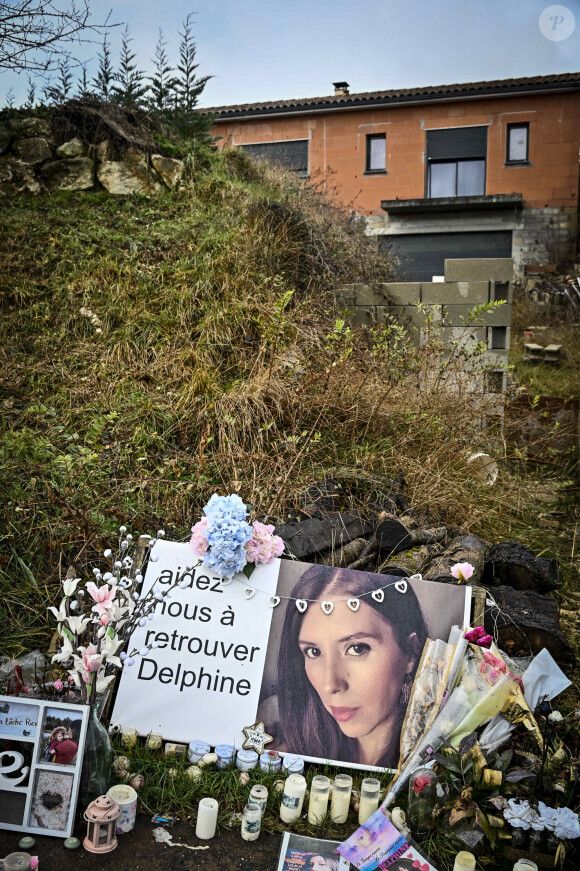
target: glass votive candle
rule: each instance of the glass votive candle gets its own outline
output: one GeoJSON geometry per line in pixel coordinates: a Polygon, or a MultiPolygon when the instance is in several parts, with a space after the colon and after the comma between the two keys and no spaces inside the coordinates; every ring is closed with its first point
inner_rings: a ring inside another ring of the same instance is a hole
{"type": "Polygon", "coordinates": [[[218,805],[217,799],[209,798],[204,798],[199,801],[195,835],[201,839],[210,839],[214,837],[217,825],[218,805]]]}
{"type": "Polygon", "coordinates": [[[260,807],[256,804],[249,802],[247,803],[242,813],[241,830],[242,839],[249,841],[253,841],[258,839],[261,825],[261,814],[260,807]]]}
{"type": "Polygon", "coordinates": [[[375,778],[365,778],[362,782],[361,786],[358,821],[361,826],[378,809],[380,798],[380,781],[375,778]]]}
{"type": "Polygon", "coordinates": [[[163,738],[161,734],[152,732],[148,734],[146,744],[147,748],[151,750],[158,750],[162,748],[163,738]]]}
{"type": "Polygon", "coordinates": [[[268,794],[268,789],[264,786],[260,784],[256,784],[251,787],[249,798],[249,803],[253,803],[259,806],[261,814],[263,815],[267,804],[268,794]]]}
{"type": "Polygon", "coordinates": [[[330,784],[330,779],[322,775],[315,775],[312,780],[310,790],[310,794],[308,810],[308,822],[312,825],[319,825],[323,819],[327,812],[328,807],[330,784]]]}
{"type": "Polygon", "coordinates": [[[280,817],[283,822],[290,823],[299,818],[301,814],[306,788],[306,779],[300,774],[290,774],[284,783],[284,790],[280,810],[280,817]]]}
{"type": "Polygon", "coordinates": [[[205,742],[197,740],[189,742],[187,753],[187,758],[190,763],[194,764],[200,761],[205,754],[210,753],[211,749],[210,745],[205,742]]]}
{"type": "Polygon", "coordinates": [[[333,783],[333,790],[330,814],[332,821],[338,824],[346,822],[348,814],[353,781],[351,775],[339,774],[335,776],[333,783]]]}
{"type": "Polygon", "coordinates": [[[139,735],[138,731],[132,727],[128,726],[126,727],[122,727],[121,732],[121,743],[125,748],[130,749],[136,746],[139,735]]]}
{"type": "Polygon", "coordinates": [[[221,744],[214,749],[218,759],[216,763],[217,768],[222,769],[222,770],[228,768],[232,763],[235,757],[235,749],[233,745],[221,744]]]}
{"type": "Polygon", "coordinates": [[[304,760],[300,755],[288,754],[283,758],[283,771],[285,775],[291,774],[302,774],[304,769],[304,760]]]}
{"type": "Polygon", "coordinates": [[[272,772],[279,771],[282,766],[282,758],[277,751],[266,751],[260,755],[260,767],[262,771],[272,772]]]}
{"type": "Polygon", "coordinates": [[[257,766],[259,757],[257,752],[252,750],[238,750],[236,757],[236,766],[241,771],[249,771],[253,769],[257,766]]]}

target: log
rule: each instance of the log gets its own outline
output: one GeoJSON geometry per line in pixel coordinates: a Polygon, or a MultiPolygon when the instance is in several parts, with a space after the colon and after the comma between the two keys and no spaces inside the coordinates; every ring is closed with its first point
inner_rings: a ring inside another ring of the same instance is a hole
{"type": "Polygon", "coordinates": [[[379,556],[384,560],[397,553],[408,550],[416,545],[429,544],[443,540],[447,533],[446,527],[410,529],[402,523],[400,519],[392,515],[386,515],[377,528],[376,537],[379,556]]]}
{"type": "Polygon", "coordinates": [[[540,593],[546,593],[558,589],[562,583],[562,578],[557,560],[553,559],[538,557],[525,545],[515,542],[502,542],[492,546],[489,551],[488,560],[486,564],[482,581],[485,586],[493,586],[507,585],[519,590],[534,590],[540,593]]]}
{"type": "Polygon", "coordinates": [[[322,519],[318,518],[313,518],[297,523],[282,524],[276,527],[275,534],[280,536],[285,542],[285,555],[300,560],[306,560],[325,553],[354,539],[368,536],[372,531],[372,524],[362,519],[358,511],[350,511],[326,516],[322,519]]]}
{"type": "Polygon", "coordinates": [[[574,652],[558,624],[559,611],[557,601],[550,596],[531,591],[518,591],[510,586],[501,586],[490,591],[489,595],[498,606],[486,608],[485,629],[497,639],[498,646],[510,656],[528,655],[538,653],[544,646],[560,665],[573,667],[575,660],[574,652]]]}
{"type": "Polygon", "coordinates": [[[336,567],[344,567],[358,558],[368,542],[363,538],[356,538],[347,543],[339,549],[334,551],[330,554],[320,560],[320,563],[336,567]]]}
{"type": "Polygon", "coordinates": [[[407,553],[403,552],[392,558],[382,563],[379,570],[381,574],[390,574],[408,577],[414,574],[422,573],[425,566],[445,550],[441,544],[435,543],[422,546],[407,553]]]}
{"type": "Polygon", "coordinates": [[[468,534],[455,537],[441,556],[435,558],[423,573],[424,579],[437,582],[457,583],[451,574],[451,567],[457,563],[466,562],[471,564],[475,570],[468,582],[471,585],[479,585],[483,574],[487,550],[487,543],[475,535],[468,534]]]}

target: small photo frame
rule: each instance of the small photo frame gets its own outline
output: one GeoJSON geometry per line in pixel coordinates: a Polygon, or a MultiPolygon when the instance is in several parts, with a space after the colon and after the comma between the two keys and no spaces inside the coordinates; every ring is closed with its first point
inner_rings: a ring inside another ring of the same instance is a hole
{"type": "Polygon", "coordinates": [[[89,711],[89,706],[4,696],[0,696],[0,828],[12,831],[25,831],[65,838],[70,836],[73,830],[89,711]]]}

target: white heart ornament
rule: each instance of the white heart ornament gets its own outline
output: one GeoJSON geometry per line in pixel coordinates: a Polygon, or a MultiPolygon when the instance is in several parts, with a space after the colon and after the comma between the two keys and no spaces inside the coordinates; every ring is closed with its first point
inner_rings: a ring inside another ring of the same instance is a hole
{"type": "Polygon", "coordinates": [[[347,605],[353,612],[357,611],[360,605],[360,600],[356,598],[349,598],[347,601],[347,605]]]}
{"type": "Polygon", "coordinates": [[[255,592],[255,588],[245,587],[244,590],[244,596],[246,600],[250,599],[254,596],[255,592]]]}
{"type": "Polygon", "coordinates": [[[332,612],[334,607],[334,603],[331,601],[322,601],[321,603],[321,607],[324,613],[328,615],[332,612]]]}
{"type": "Polygon", "coordinates": [[[381,589],[376,590],[372,591],[371,596],[376,602],[381,603],[384,601],[384,591],[381,589]]]}
{"type": "Polygon", "coordinates": [[[401,579],[394,584],[396,590],[401,593],[406,593],[407,589],[407,582],[405,579],[401,579]]]}
{"type": "Polygon", "coordinates": [[[269,602],[269,604],[271,608],[275,608],[280,602],[280,597],[278,596],[271,596],[269,602]]]}
{"type": "Polygon", "coordinates": [[[222,576],[221,581],[222,586],[225,586],[231,583],[232,581],[232,577],[223,577],[222,576]]]}
{"type": "Polygon", "coordinates": [[[308,604],[306,600],[301,599],[297,599],[295,603],[297,608],[300,612],[300,613],[304,613],[306,611],[307,607],[308,604]]]}

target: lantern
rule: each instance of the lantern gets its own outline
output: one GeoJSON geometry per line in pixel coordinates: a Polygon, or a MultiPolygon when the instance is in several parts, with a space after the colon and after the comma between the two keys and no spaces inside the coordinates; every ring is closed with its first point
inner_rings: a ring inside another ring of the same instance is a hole
{"type": "Polygon", "coordinates": [[[102,795],[89,804],[83,816],[87,823],[87,834],[83,842],[85,849],[90,852],[100,854],[109,852],[115,849],[118,843],[115,832],[117,820],[120,814],[120,808],[116,801],[106,795],[102,795]]]}

